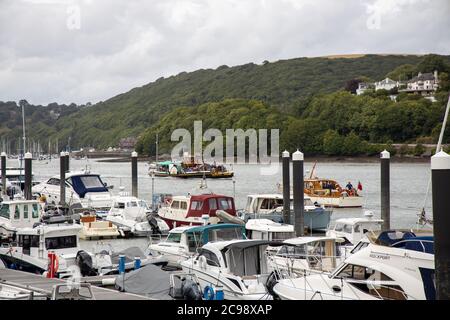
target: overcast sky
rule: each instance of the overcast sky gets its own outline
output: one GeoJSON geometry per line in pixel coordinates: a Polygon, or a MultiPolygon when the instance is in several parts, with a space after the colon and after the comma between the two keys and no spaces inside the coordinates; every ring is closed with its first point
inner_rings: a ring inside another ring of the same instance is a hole
{"type": "Polygon", "coordinates": [[[97,102],[163,77],[201,68],[214,68],[225,64],[231,66],[251,62],[258,63],[298,57],[356,53],[433,53],[450,54],[450,0],[177,0],[0,0],[0,101],[24,99],[34,104],[97,102]]]}

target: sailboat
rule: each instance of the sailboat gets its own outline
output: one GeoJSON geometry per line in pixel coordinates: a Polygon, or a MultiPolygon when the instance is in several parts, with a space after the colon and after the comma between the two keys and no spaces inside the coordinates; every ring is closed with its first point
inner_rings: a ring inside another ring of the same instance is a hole
{"type": "MultiPolygon", "coordinates": [[[[431,183],[431,174],[428,180],[428,182],[427,189],[422,209],[418,216],[417,224],[416,225],[417,229],[426,227],[427,226],[433,226],[433,219],[432,219],[427,216],[425,208],[429,193],[430,193],[431,183]]],[[[436,150],[435,154],[442,150],[442,144],[448,117],[450,112],[450,95],[449,97],[443,121],[437,146],[436,145],[436,150]]]]}

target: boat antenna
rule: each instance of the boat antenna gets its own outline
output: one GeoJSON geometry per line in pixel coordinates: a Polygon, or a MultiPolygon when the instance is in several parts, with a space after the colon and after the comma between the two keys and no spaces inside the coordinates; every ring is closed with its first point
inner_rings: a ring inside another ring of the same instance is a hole
{"type": "MultiPolygon", "coordinates": [[[[427,189],[425,196],[424,202],[422,208],[421,213],[418,214],[418,219],[417,224],[419,225],[423,225],[427,223],[432,224],[433,224],[433,220],[427,218],[426,216],[426,212],[425,208],[429,193],[431,185],[431,174],[428,180],[427,189]]],[[[442,151],[442,144],[448,117],[450,109],[450,94],[448,100],[444,118],[443,121],[439,138],[435,153],[442,151]]]]}
{"type": "Polygon", "coordinates": [[[317,160],[314,164],[310,174],[310,177],[308,178],[313,179],[313,176],[316,168],[317,162],[317,160]]]}

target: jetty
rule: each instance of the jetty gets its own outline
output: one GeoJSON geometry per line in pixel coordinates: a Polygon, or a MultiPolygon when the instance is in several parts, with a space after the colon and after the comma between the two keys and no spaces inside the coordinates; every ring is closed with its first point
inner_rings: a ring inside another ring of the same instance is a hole
{"type": "MultiPolygon", "coordinates": [[[[15,286],[51,297],[53,286],[55,285],[68,283],[64,280],[55,278],[46,278],[41,275],[10,269],[0,269],[0,284],[6,284],[15,286]]],[[[98,287],[93,285],[91,287],[95,300],[152,300],[151,298],[139,295],[121,292],[109,289],[98,287]]]]}

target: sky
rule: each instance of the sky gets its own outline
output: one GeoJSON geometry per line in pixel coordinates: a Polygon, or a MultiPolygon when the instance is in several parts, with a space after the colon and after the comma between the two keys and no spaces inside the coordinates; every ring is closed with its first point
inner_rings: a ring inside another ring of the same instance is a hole
{"type": "Polygon", "coordinates": [[[424,54],[429,53],[450,54],[450,1],[444,0],[177,0],[0,0],[0,101],[16,101],[24,99],[33,104],[98,102],[160,78],[203,68],[216,68],[222,65],[234,66],[251,62],[255,63],[300,57],[309,57],[342,54],[377,53],[424,54]]]}

